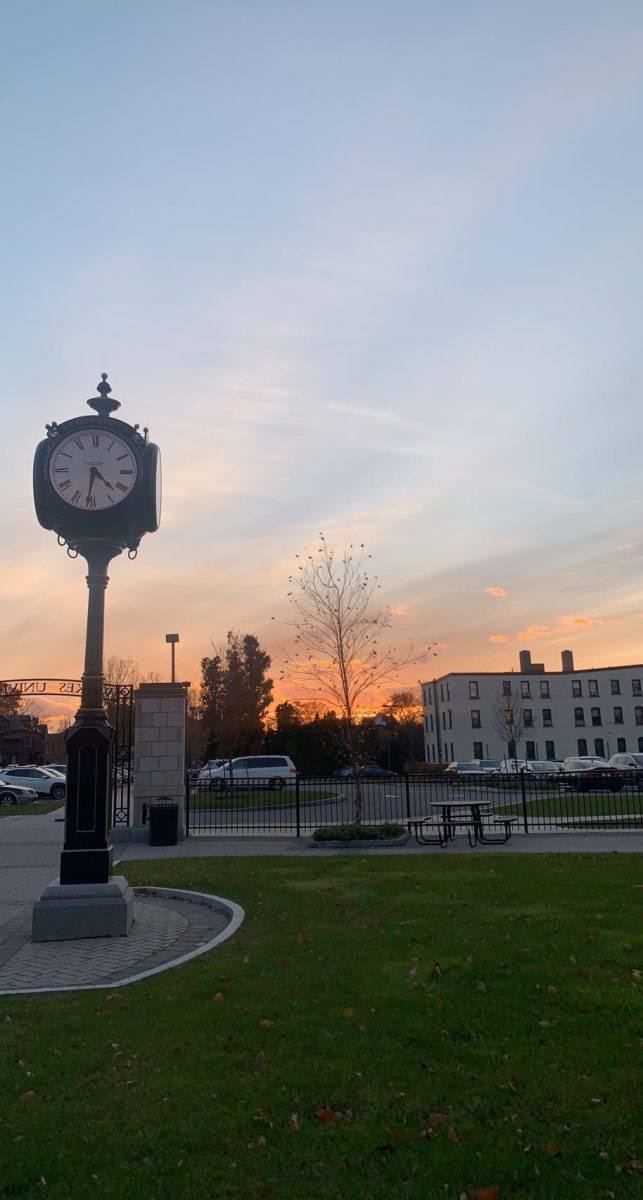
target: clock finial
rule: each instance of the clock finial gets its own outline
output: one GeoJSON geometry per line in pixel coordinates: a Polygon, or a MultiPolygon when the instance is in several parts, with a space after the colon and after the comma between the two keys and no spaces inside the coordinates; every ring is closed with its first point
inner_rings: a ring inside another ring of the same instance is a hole
{"type": "Polygon", "coordinates": [[[112,398],[110,400],[111,387],[107,381],[107,373],[101,373],[101,380],[96,389],[99,395],[91,398],[86,403],[92,408],[101,416],[105,417],[120,407],[120,402],[112,398]]]}

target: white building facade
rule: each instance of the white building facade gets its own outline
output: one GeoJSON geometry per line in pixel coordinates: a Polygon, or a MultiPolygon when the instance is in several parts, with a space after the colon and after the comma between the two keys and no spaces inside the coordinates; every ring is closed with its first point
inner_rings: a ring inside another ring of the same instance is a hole
{"type": "Polygon", "coordinates": [[[575,670],[571,651],[562,651],[562,669],[546,672],[542,663],[532,663],[530,651],[521,651],[519,672],[454,672],[422,684],[426,762],[435,763],[476,759],[500,759],[508,756],[507,717],[516,724],[516,753],[519,758],[560,760],[571,755],[596,755],[607,758],[619,752],[643,753],[643,664],[575,670]]]}

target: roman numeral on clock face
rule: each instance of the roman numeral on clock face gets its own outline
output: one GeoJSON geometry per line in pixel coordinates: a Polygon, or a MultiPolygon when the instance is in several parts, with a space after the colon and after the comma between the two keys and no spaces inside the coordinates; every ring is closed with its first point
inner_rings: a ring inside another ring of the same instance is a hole
{"type": "Polygon", "coordinates": [[[98,434],[93,434],[92,437],[92,443],[93,447],[98,448],[100,444],[100,438],[98,434]]]}

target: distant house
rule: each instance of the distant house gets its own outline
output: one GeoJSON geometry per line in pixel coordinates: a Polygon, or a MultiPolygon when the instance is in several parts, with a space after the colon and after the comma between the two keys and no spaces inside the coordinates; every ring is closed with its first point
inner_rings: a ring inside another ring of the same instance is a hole
{"type": "Polygon", "coordinates": [[[5,766],[13,762],[21,764],[42,762],[46,756],[48,731],[46,725],[39,722],[37,717],[29,715],[0,715],[0,765],[5,766]]]}

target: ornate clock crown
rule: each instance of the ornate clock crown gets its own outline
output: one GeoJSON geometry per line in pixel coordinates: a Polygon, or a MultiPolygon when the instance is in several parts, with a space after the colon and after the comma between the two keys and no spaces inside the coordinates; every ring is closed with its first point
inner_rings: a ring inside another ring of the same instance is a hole
{"type": "Polygon", "coordinates": [[[100,416],[105,417],[109,416],[111,412],[116,411],[120,406],[120,402],[113,398],[110,399],[111,387],[107,381],[107,373],[101,373],[101,380],[96,389],[99,395],[91,398],[87,400],[87,404],[97,412],[100,416]]]}

